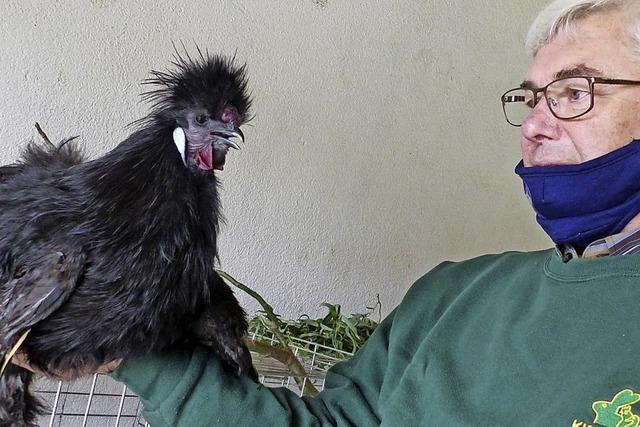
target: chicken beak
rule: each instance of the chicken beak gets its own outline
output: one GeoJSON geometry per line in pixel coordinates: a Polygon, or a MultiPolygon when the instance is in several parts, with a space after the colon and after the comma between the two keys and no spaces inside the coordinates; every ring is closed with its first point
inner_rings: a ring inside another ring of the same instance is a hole
{"type": "Polygon", "coordinates": [[[228,124],[219,125],[211,130],[211,134],[216,136],[221,143],[231,148],[239,150],[241,147],[229,138],[239,138],[242,142],[246,141],[244,135],[240,128],[231,123],[228,124]]]}

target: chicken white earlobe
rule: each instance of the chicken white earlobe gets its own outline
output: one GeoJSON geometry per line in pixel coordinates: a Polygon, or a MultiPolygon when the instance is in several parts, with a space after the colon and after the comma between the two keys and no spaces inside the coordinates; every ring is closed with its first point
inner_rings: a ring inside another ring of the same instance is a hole
{"type": "Polygon", "coordinates": [[[173,133],[173,139],[176,146],[179,152],[185,166],[187,166],[185,150],[186,150],[186,139],[184,130],[180,127],[177,127],[173,133]]]}

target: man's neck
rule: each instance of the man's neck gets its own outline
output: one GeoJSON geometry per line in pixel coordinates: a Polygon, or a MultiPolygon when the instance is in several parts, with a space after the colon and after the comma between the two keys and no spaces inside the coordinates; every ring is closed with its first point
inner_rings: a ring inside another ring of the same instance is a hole
{"type": "Polygon", "coordinates": [[[622,231],[623,232],[629,231],[635,229],[640,228],[640,214],[638,214],[626,225],[622,231]]]}

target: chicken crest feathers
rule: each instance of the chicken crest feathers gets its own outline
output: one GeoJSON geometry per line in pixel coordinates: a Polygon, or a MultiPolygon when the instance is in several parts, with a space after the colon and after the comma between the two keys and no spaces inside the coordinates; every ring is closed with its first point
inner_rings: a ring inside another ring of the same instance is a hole
{"type": "Polygon", "coordinates": [[[251,98],[248,92],[247,72],[246,65],[237,65],[234,57],[228,58],[216,55],[204,54],[198,48],[198,56],[193,57],[185,51],[182,55],[176,50],[172,64],[175,69],[166,71],[151,70],[152,77],[143,80],[142,84],[156,87],[142,93],[142,98],[151,103],[152,113],[160,113],[167,110],[185,109],[195,106],[206,108],[210,99],[219,100],[223,103],[233,105],[239,112],[242,123],[246,123],[250,118],[251,98]]]}

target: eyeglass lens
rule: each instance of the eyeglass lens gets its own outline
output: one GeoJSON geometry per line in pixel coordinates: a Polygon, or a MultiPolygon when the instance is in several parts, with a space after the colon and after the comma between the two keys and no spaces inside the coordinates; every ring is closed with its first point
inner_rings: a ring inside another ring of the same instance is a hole
{"type": "MultiPolygon", "coordinates": [[[[591,106],[592,101],[590,83],[588,79],[580,77],[557,80],[546,87],[546,96],[549,107],[556,117],[563,119],[568,119],[576,117],[588,111],[591,106]]],[[[508,122],[513,125],[517,126],[521,125],[534,107],[534,91],[527,88],[518,88],[507,92],[503,96],[502,101],[505,114],[508,122]]],[[[538,96],[538,103],[542,96],[541,92],[538,96]]]]}

